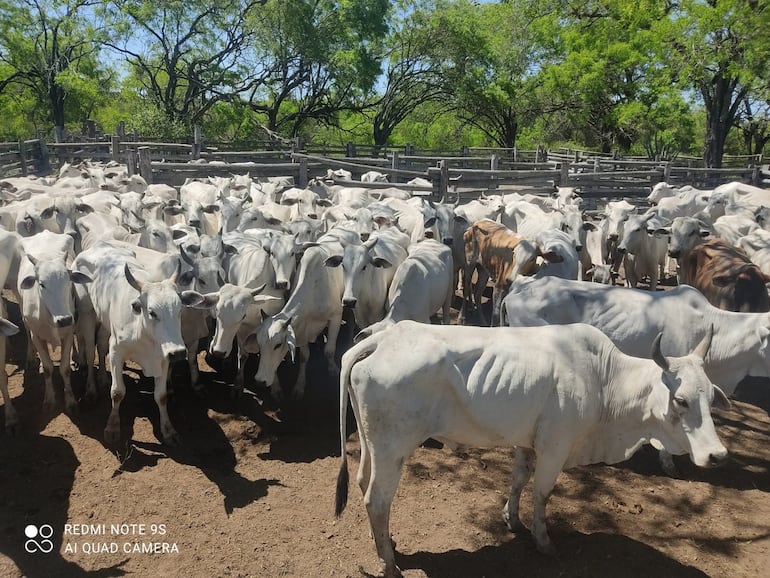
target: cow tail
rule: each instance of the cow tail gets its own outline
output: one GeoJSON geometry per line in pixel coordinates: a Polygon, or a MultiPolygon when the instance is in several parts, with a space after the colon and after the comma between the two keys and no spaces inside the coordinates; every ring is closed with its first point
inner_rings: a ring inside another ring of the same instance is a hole
{"type": "MultiPolygon", "coordinates": [[[[347,437],[347,414],[350,391],[350,377],[354,364],[375,352],[379,339],[375,336],[364,340],[354,346],[342,357],[340,373],[340,427],[341,461],[337,479],[335,502],[335,516],[339,518],[347,505],[349,482],[346,447],[347,437]]],[[[362,437],[361,442],[365,443],[362,437]]]]}

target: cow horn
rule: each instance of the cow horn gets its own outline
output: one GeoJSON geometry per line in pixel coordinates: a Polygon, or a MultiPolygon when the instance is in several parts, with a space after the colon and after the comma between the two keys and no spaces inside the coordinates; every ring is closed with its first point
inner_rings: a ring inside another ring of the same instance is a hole
{"type": "Polygon", "coordinates": [[[669,371],[669,364],[665,357],[662,354],[661,350],[661,346],[662,332],[656,336],[652,346],[652,358],[658,366],[662,369],[667,372],[669,371]]]}
{"type": "Polygon", "coordinates": [[[39,262],[39,261],[37,258],[30,254],[27,254],[27,257],[30,262],[36,267],[38,266],[39,262]]]}
{"type": "Polygon", "coordinates": [[[191,266],[194,266],[194,262],[190,257],[185,250],[183,245],[179,245],[182,260],[186,263],[191,266]]]}
{"type": "Polygon", "coordinates": [[[221,269],[217,271],[217,282],[220,287],[226,284],[226,282],[225,280],[221,274],[221,269]]]}
{"type": "Polygon", "coordinates": [[[713,323],[709,328],[706,334],[700,342],[693,351],[693,354],[701,359],[705,359],[705,357],[709,350],[713,335],[713,323]]]}
{"type": "Polygon", "coordinates": [[[252,296],[256,296],[262,292],[265,288],[267,284],[263,284],[258,287],[251,290],[251,294],[252,296]]]}
{"type": "Polygon", "coordinates": [[[127,280],[130,285],[139,292],[141,293],[142,291],[143,284],[134,277],[130,270],[128,263],[124,264],[124,273],[127,280]]]}

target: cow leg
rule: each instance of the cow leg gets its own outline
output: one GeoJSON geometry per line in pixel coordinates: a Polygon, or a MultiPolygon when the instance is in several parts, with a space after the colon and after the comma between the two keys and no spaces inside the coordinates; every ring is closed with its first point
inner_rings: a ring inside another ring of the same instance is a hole
{"type": "Polygon", "coordinates": [[[488,325],[482,307],[482,295],[486,287],[490,277],[489,273],[484,270],[479,269],[477,275],[477,283],[473,292],[475,306],[479,316],[480,324],[483,326],[488,325]]]}
{"type": "Polygon", "coordinates": [[[120,419],[119,412],[121,403],[125,396],[125,387],[123,375],[123,370],[124,358],[122,354],[115,351],[114,344],[110,343],[110,360],[112,376],[112,380],[110,393],[112,402],[112,407],[104,433],[105,442],[110,445],[117,445],[120,439],[120,419]]]}
{"type": "Polygon", "coordinates": [[[454,287],[450,285],[448,289],[446,297],[442,307],[442,325],[449,325],[451,320],[451,307],[454,294],[454,287]]]}
{"type": "Polygon", "coordinates": [[[390,578],[402,576],[400,570],[396,565],[394,547],[390,537],[389,528],[389,514],[401,474],[401,465],[403,461],[403,456],[397,456],[388,450],[370,448],[371,452],[371,474],[368,487],[364,496],[364,500],[376,546],[377,552],[383,567],[382,577],[390,578]]]}
{"type": "Polygon", "coordinates": [[[47,343],[41,339],[36,335],[32,334],[32,341],[33,347],[36,351],[40,359],[42,372],[44,377],[45,389],[43,404],[43,410],[46,412],[52,412],[56,405],[56,398],[53,383],[53,374],[54,366],[50,354],[47,343]]]}
{"type": "Polygon", "coordinates": [[[458,323],[463,324],[465,323],[467,310],[471,297],[472,292],[471,281],[473,271],[473,267],[467,265],[462,271],[462,300],[461,307],[458,319],[458,323]]]}
{"type": "Polygon", "coordinates": [[[3,362],[0,371],[0,393],[2,396],[4,404],[5,426],[5,431],[9,434],[15,433],[18,426],[18,419],[17,414],[12,402],[8,389],[8,378],[5,370],[6,348],[6,337],[0,337],[0,358],[3,362]]]}
{"type": "Polygon", "coordinates": [[[26,368],[32,370],[36,370],[40,368],[40,360],[35,349],[34,340],[30,331],[26,324],[24,326],[27,339],[26,362],[26,368]]]}
{"type": "Polygon", "coordinates": [[[335,357],[338,338],[341,327],[342,316],[338,318],[332,319],[328,325],[328,334],[326,343],[324,347],[324,353],[330,371],[336,373],[337,377],[339,374],[339,367],[335,357]]]}
{"type": "Polygon", "coordinates": [[[516,533],[523,531],[526,529],[522,523],[519,514],[521,492],[530,479],[534,470],[535,454],[533,450],[527,448],[515,447],[513,451],[513,468],[511,494],[503,509],[503,520],[511,532],[516,533]]]}
{"type": "Polygon", "coordinates": [[[186,344],[187,350],[187,358],[191,385],[194,391],[200,392],[201,388],[198,383],[200,378],[198,363],[198,358],[199,340],[197,339],[190,344],[186,344]]]}
{"type": "MultiPolygon", "coordinates": [[[[232,393],[233,397],[239,397],[242,395],[245,382],[245,368],[248,358],[248,353],[238,342],[235,347],[237,351],[237,358],[236,375],[234,381],[234,387],[232,393]]],[[[278,383],[277,378],[275,383],[278,383]]]]}
{"type": "MultiPolygon", "coordinates": [[[[298,362],[299,364],[297,380],[291,394],[293,399],[301,399],[304,397],[304,393],[306,386],[306,370],[309,357],[309,345],[305,345],[297,347],[298,362]]],[[[333,364],[329,367],[335,367],[333,364]]],[[[278,385],[277,379],[275,385],[278,385]]]]}
{"type": "Polygon", "coordinates": [[[167,408],[168,396],[166,385],[166,380],[169,369],[168,365],[168,361],[164,359],[162,363],[162,368],[161,375],[154,377],[154,397],[159,411],[161,436],[163,441],[168,445],[174,446],[179,445],[181,439],[171,423],[167,408]]]}
{"type": "Polygon", "coordinates": [[[496,327],[500,325],[500,311],[502,299],[504,292],[502,288],[496,285],[493,287],[492,302],[491,327],[496,327]]]}
{"type": "MultiPolygon", "coordinates": [[[[106,385],[107,381],[106,358],[107,355],[110,350],[110,334],[108,329],[101,325],[97,329],[97,341],[98,363],[97,383],[101,386],[106,385]]],[[[123,360],[121,357],[121,365],[117,367],[118,372],[122,372],[123,366],[123,360]]],[[[112,371],[115,372],[115,366],[112,364],[112,371]]]]}
{"type": "Polygon", "coordinates": [[[679,477],[679,472],[673,460],[673,456],[669,452],[664,449],[659,449],[659,460],[661,467],[665,473],[669,476],[673,478],[679,477]]]}
{"type": "Polygon", "coordinates": [[[556,550],[547,533],[546,514],[547,502],[566,458],[561,460],[561,456],[553,455],[544,460],[541,453],[540,459],[536,459],[534,474],[533,495],[533,520],[531,532],[538,551],[547,555],[556,555],[556,550]]]}
{"type": "Polygon", "coordinates": [[[74,338],[71,328],[63,335],[61,335],[61,353],[59,369],[63,384],[65,411],[68,415],[73,415],[78,411],[78,406],[74,396],[71,384],[71,367],[70,362],[74,338]]]}
{"type": "Polygon", "coordinates": [[[81,367],[85,367],[87,372],[86,387],[85,397],[87,401],[94,402],[98,396],[96,384],[95,373],[94,360],[96,352],[96,321],[92,312],[81,314],[78,324],[76,332],[78,336],[79,346],[83,358],[81,367]]]}

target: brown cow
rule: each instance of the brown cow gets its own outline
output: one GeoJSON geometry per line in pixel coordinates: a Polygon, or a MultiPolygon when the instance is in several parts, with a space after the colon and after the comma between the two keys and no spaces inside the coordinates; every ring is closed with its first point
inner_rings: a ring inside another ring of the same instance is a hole
{"type": "Polygon", "coordinates": [[[713,305],[725,310],[740,312],[763,312],[770,311],[770,299],[766,285],[770,280],[748,257],[743,251],[718,238],[714,238],[694,247],[681,263],[682,273],[686,283],[700,290],[713,305]]]}
{"type": "Polygon", "coordinates": [[[493,280],[493,290],[492,325],[499,323],[500,302],[517,275],[530,275],[537,271],[537,257],[542,254],[535,245],[505,226],[489,219],[482,219],[472,224],[464,234],[466,265],[463,282],[463,300],[459,320],[462,324],[465,319],[465,311],[471,296],[471,279],[474,271],[477,271],[477,282],[474,294],[474,301],[479,312],[482,324],[487,324],[484,315],[480,307],[481,295],[489,279],[493,280]]]}

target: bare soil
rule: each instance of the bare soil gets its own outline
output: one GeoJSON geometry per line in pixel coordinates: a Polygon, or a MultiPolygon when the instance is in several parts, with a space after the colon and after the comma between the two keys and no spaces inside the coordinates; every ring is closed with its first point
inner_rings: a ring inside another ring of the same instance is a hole
{"type": "MultiPolygon", "coordinates": [[[[118,451],[103,445],[102,434],[109,411],[108,394],[72,418],[58,411],[50,416],[42,413],[42,376],[25,371],[24,338],[11,338],[7,364],[11,393],[23,424],[18,436],[0,435],[0,576],[143,576],[356,577],[380,570],[360,492],[354,481],[358,455],[357,435],[349,436],[351,484],[349,505],[339,521],[333,517],[334,486],[339,465],[338,390],[327,378],[317,350],[313,352],[306,400],[278,405],[263,390],[249,391],[239,400],[232,400],[228,383],[210,368],[203,373],[207,394],[202,400],[189,391],[183,371],[174,377],[176,392],[170,403],[171,417],[185,443],[175,449],[159,443],[151,382],[129,371],[128,396],[122,411],[125,445],[118,451]],[[30,524],[45,533],[52,527],[53,552],[27,552],[25,529],[30,524]],[[160,549],[157,553],[132,552],[136,546],[160,549]],[[78,535],[84,529],[103,533],[78,535]]],[[[755,577],[770,574],[770,382],[753,378],[740,386],[732,410],[715,412],[720,433],[733,458],[721,469],[701,470],[678,457],[679,479],[664,476],[651,449],[644,449],[625,464],[576,468],[561,474],[549,505],[550,533],[560,553],[555,559],[538,554],[529,535],[509,535],[500,517],[509,487],[510,452],[503,449],[472,450],[457,454],[430,444],[418,449],[405,467],[390,523],[399,554],[398,563],[407,578],[659,576],[755,577]]],[[[525,489],[522,518],[527,525],[531,519],[530,495],[525,489]]],[[[83,376],[75,375],[76,394],[83,389],[83,376]]],[[[287,368],[282,377],[289,382],[293,377],[287,368]]]]}

